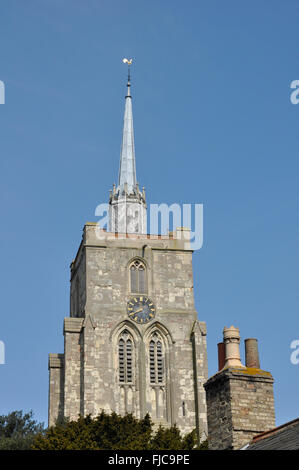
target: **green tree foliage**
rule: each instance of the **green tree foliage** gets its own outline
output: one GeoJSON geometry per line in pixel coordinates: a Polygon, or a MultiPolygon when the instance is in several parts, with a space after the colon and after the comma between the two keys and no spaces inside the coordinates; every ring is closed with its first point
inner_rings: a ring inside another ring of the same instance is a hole
{"type": "Polygon", "coordinates": [[[208,450],[208,441],[206,438],[206,440],[201,442],[196,448],[196,450],[208,450]]]}
{"type": "Polygon", "coordinates": [[[182,437],[179,430],[175,425],[170,428],[164,428],[160,426],[158,430],[154,432],[152,423],[148,414],[141,420],[136,419],[131,413],[124,416],[120,416],[115,413],[109,415],[103,412],[95,418],[91,418],[91,416],[81,417],[76,421],[71,421],[62,423],[58,423],[36,437],[33,443],[32,448],[36,450],[190,450],[194,448],[195,444],[195,431],[192,432],[182,437]]]}
{"type": "Polygon", "coordinates": [[[23,414],[23,411],[14,411],[6,415],[0,416],[0,450],[25,450],[30,449],[33,441],[36,435],[42,435],[43,431],[43,423],[38,423],[33,418],[33,411],[23,414]]]}
{"type": "Polygon", "coordinates": [[[158,430],[151,440],[151,448],[154,450],[189,450],[193,449],[195,444],[196,434],[195,430],[190,433],[186,435],[182,438],[179,430],[176,425],[166,429],[160,426],[158,430]]]}

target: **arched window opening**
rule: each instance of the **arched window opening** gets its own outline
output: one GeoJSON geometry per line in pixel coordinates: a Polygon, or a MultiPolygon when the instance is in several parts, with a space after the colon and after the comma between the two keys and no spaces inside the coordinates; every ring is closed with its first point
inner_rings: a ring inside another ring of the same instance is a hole
{"type": "Polygon", "coordinates": [[[162,383],[163,381],[163,364],[162,349],[162,345],[160,341],[159,340],[156,344],[157,356],[157,378],[159,383],[162,383]]]}
{"type": "Polygon", "coordinates": [[[147,293],[147,292],[146,269],[144,263],[143,264],[140,260],[136,260],[131,264],[130,269],[130,289],[132,293],[147,293]]]}
{"type": "Polygon", "coordinates": [[[164,383],[164,367],[163,348],[162,343],[158,336],[155,332],[151,341],[150,340],[149,349],[150,375],[150,383],[158,385],[164,383]]]}
{"type": "Polygon", "coordinates": [[[133,382],[133,343],[127,330],[124,330],[119,340],[118,347],[119,371],[119,382],[124,384],[126,383],[128,384],[133,382]]]}
{"type": "Polygon", "coordinates": [[[149,370],[148,374],[149,380],[149,386],[147,394],[149,404],[148,409],[149,412],[154,421],[157,420],[161,423],[167,421],[167,393],[168,395],[166,376],[165,351],[165,346],[161,334],[156,330],[150,335],[148,346],[148,364],[149,370]]]}
{"type": "Polygon", "coordinates": [[[151,341],[150,344],[150,381],[151,383],[155,383],[155,345],[154,341],[151,341]]]}

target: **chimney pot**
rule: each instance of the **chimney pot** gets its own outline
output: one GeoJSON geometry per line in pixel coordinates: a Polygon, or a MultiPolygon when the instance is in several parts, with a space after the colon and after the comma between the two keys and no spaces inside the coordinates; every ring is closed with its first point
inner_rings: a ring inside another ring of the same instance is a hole
{"type": "Polygon", "coordinates": [[[225,367],[244,367],[241,362],[240,357],[239,342],[240,344],[240,336],[239,329],[232,326],[228,328],[226,326],[223,331],[223,340],[225,344],[225,367]]]}
{"type": "Polygon", "coordinates": [[[217,344],[218,350],[218,369],[219,371],[223,369],[225,365],[225,343],[223,342],[221,342],[217,344]]]}
{"type": "Polygon", "coordinates": [[[245,361],[246,367],[255,368],[261,369],[260,368],[259,355],[258,350],[258,346],[257,339],[253,338],[247,338],[249,339],[245,339],[245,361]]]}

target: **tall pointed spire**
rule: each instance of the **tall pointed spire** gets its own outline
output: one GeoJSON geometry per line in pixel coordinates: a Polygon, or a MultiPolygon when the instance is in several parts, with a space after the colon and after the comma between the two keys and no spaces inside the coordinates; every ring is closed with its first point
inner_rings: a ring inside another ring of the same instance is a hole
{"type": "Polygon", "coordinates": [[[127,189],[128,193],[132,193],[136,186],[136,168],[135,157],[134,134],[133,124],[132,101],[130,90],[131,85],[130,80],[130,67],[132,60],[123,59],[128,63],[128,71],[127,94],[125,98],[125,105],[124,120],[122,140],[119,171],[119,186],[121,190],[123,189],[125,184],[127,184],[127,189]]]}
{"type": "Polygon", "coordinates": [[[113,189],[110,193],[109,202],[109,228],[111,232],[144,234],[147,233],[147,223],[145,193],[144,188],[141,193],[136,177],[135,151],[134,144],[133,117],[132,110],[132,99],[130,91],[131,84],[130,75],[130,66],[133,60],[123,59],[123,62],[128,64],[128,71],[127,94],[125,98],[125,106],[124,121],[120,160],[118,186],[113,185],[113,189]]]}

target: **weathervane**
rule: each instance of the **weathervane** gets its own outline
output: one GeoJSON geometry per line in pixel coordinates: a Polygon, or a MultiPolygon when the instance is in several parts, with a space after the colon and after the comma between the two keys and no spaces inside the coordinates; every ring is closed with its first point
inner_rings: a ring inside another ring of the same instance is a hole
{"type": "Polygon", "coordinates": [[[128,65],[128,82],[130,82],[130,65],[131,65],[133,60],[132,58],[130,59],[124,58],[123,61],[123,63],[127,63],[128,65]]]}

